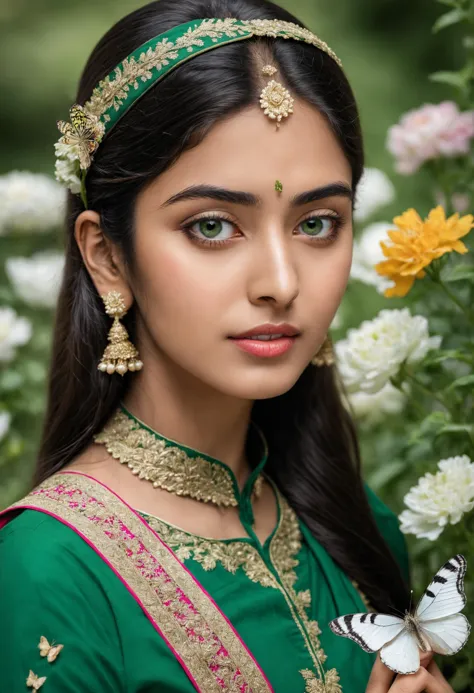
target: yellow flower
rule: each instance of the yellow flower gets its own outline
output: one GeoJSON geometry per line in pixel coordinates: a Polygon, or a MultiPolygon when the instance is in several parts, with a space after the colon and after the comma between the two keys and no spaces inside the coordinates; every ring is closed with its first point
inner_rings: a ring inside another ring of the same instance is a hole
{"type": "Polygon", "coordinates": [[[438,206],[430,212],[428,217],[423,221],[415,209],[411,208],[393,220],[399,230],[388,230],[388,235],[393,243],[389,245],[381,241],[380,245],[387,260],[378,263],[375,267],[377,273],[390,279],[395,282],[395,286],[386,289],[384,293],[386,297],[405,296],[411,288],[416,278],[423,278],[426,274],[423,268],[429,265],[432,261],[448,252],[455,251],[462,254],[468,252],[468,248],[459,239],[469,233],[474,226],[474,216],[470,214],[461,217],[457,213],[446,219],[445,211],[442,206],[438,206]]]}

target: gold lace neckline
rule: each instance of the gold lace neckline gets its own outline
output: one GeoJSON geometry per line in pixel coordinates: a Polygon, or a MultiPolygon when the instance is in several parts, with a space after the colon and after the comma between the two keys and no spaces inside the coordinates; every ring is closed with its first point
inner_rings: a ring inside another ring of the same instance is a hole
{"type": "Polygon", "coordinates": [[[106,449],[115,459],[128,466],[135,475],[152,483],[155,488],[161,488],[180,496],[187,496],[203,502],[224,506],[239,506],[247,521],[253,525],[252,497],[258,498],[263,484],[262,471],[268,459],[268,446],[264,435],[260,428],[252,421],[249,435],[257,433],[259,438],[260,457],[241,491],[234,474],[230,467],[221,461],[198,450],[166,437],[150,427],[129,411],[121,402],[120,405],[99,433],[94,436],[94,442],[106,445],[106,449]]]}

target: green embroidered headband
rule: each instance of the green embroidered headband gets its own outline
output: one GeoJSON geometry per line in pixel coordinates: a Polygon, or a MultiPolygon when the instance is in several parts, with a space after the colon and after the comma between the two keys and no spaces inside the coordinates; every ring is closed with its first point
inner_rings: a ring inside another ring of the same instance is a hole
{"type": "MultiPolygon", "coordinates": [[[[83,105],[74,104],[70,110],[70,122],[58,121],[57,125],[62,135],[55,145],[56,161],[56,178],[67,186],[73,193],[80,194],[87,209],[85,179],[94,154],[104,137],[135,102],[168,73],[191,58],[216,47],[256,36],[297,40],[312,44],[325,52],[342,67],[342,63],[327,44],[310,31],[293,23],[279,20],[257,20],[245,21],[232,18],[222,19],[198,19],[180,25],[149,40],[134,51],[94,88],[91,98],[83,105]]],[[[273,79],[262,92],[260,102],[267,115],[278,123],[291,112],[293,100],[287,90],[273,79]]],[[[277,69],[267,65],[262,72],[269,76],[277,69]]]]}

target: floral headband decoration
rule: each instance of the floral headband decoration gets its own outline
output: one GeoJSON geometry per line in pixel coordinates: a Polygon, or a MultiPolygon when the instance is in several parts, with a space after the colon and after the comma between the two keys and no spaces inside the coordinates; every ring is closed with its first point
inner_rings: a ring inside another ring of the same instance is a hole
{"type": "MultiPolygon", "coordinates": [[[[56,163],[56,178],[75,194],[80,194],[83,204],[87,208],[85,179],[97,148],[105,136],[136,101],[169,72],[191,58],[216,47],[256,36],[291,39],[314,45],[328,54],[342,68],[342,63],[328,45],[309,30],[294,23],[278,20],[256,20],[244,21],[233,18],[213,19],[194,20],[180,25],[149,40],[134,51],[94,88],[91,98],[84,105],[74,104],[70,110],[70,122],[58,121],[57,125],[62,135],[55,145],[56,163]]],[[[281,99],[289,99],[286,90],[277,83],[272,83],[271,88],[266,87],[261,104],[269,118],[281,120],[281,99]]]]}

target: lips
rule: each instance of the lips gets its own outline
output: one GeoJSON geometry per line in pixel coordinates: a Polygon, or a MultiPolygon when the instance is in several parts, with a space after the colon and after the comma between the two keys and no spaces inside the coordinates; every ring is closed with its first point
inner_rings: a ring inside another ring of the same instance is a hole
{"type": "Polygon", "coordinates": [[[299,335],[300,331],[293,325],[286,323],[277,324],[267,323],[252,328],[237,335],[232,335],[229,337],[234,339],[255,338],[262,335],[281,335],[284,337],[293,337],[299,335]]]}

